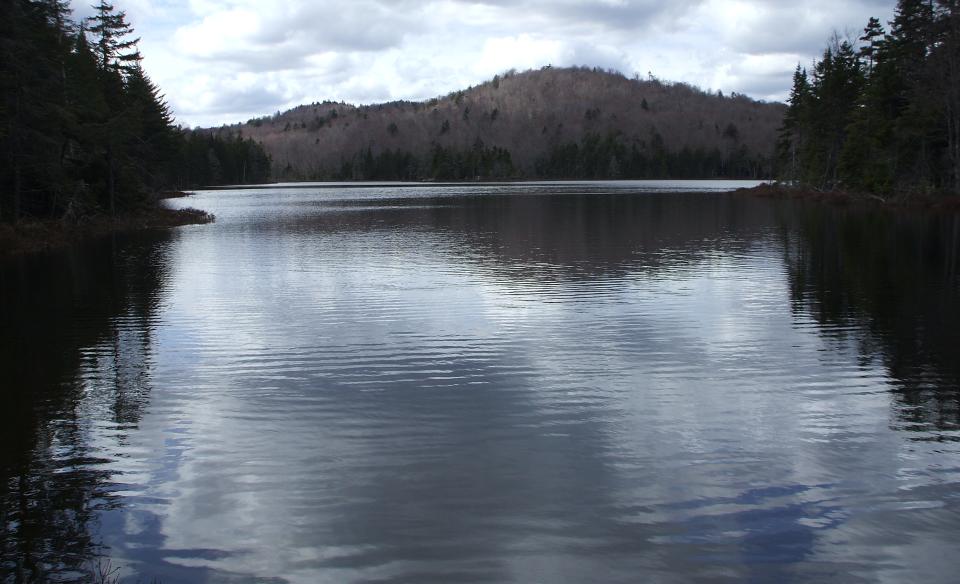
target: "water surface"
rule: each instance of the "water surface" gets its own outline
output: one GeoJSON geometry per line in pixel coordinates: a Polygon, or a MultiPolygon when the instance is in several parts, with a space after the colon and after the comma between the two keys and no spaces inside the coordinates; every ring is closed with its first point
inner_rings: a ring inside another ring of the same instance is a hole
{"type": "Polygon", "coordinates": [[[960,222],[958,218],[756,199],[723,193],[734,184],[681,181],[463,186],[315,185],[207,192],[171,204],[196,206],[217,214],[216,224],[102,240],[70,251],[0,263],[0,362],[2,366],[0,571],[5,582],[82,580],[94,557],[109,558],[128,581],[199,582],[852,582],[955,581],[960,525],[960,222]]]}

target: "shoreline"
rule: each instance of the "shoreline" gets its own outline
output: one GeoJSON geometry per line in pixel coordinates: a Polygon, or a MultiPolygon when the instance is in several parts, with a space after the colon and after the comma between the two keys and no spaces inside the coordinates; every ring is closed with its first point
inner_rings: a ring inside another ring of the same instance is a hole
{"type": "MultiPolygon", "coordinates": [[[[216,221],[212,214],[193,208],[171,209],[159,205],[155,207],[126,212],[115,217],[92,215],[74,223],[58,219],[28,219],[16,224],[0,224],[0,259],[16,256],[61,249],[88,239],[110,234],[155,229],[167,229],[180,226],[207,224],[216,221]]],[[[846,191],[823,191],[765,183],[754,187],[734,189],[730,194],[760,198],[805,200],[836,206],[871,206],[890,210],[897,209],[960,213],[960,196],[901,195],[885,198],[874,194],[846,191]]],[[[177,191],[162,193],[158,199],[188,198],[192,193],[177,191]]],[[[411,186],[430,185],[497,184],[464,182],[460,183],[405,183],[411,186]]],[[[207,187],[213,190],[228,188],[262,188],[269,185],[245,185],[228,187],[207,187]]],[[[371,186],[360,183],[355,186],[371,186]]],[[[341,183],[335,186],[348,186],[341,183]]]]}
{"type": "Polygon", "coordinates": [[[158,206],[153,208],[125,212],[113,217],[98,215],[86,217],[75,223],[67,222],[60,219],[28,219],[15,224],[0,224],[0,259],[65,248],[85,240],[110,234],[155,229],[167,229],[180,226],[212,223],[216,219],[212,214],[193,208],[174,209],[158,206]]]}
{"type": "Polygon", "coordinates": [[[615,182],[619,183],[634,182],[704,182],[723,181],[759,183],[764,179],[736,178],[693,178],[687,179],[665,178],[663,179],[528,179],[477,181],[469,180],[453,181],[405,181],[401,180],[365,181],[304,180],[236,185],[216,185],[199,187],[195,190],[208,191],[239,190],[257,190],[267,188],[305,189],[314,188],[374,188],[379,187],[402,188],[437,187],[490,186],[508,186],[522,184],[558,184],[615,182]]]}
{"type": "Polygon", "coordinates": [[[960,196],[952,195],[941,196],[900,194],[885,198],[871,193],[844,191],[820,191],[799,187],[790,187],[774,184],[762,184],[756,187],[736,189],[732,194],[774,199],[793,199],[813,201],[835,206],[864,205],[887,209],[901,209],[956,213],[960,211],[960,196]]]}

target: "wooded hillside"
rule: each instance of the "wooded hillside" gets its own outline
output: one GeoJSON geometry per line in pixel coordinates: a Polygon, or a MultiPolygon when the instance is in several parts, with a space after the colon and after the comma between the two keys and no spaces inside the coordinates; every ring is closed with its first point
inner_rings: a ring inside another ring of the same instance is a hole
{"type": "Polygon", "coordinates": [[[274,162],[274,177],[289,179],[390,179],[561,178],[659,178],[772,177],[776,134],[785,110],[784,105],[758,102],[745,96],[708,93],[687,85],[665,83],[655,79],[642,80],[599,69],[548,67],[534,71],[507,73],[481,85],[425,102],[398,102],[360,107],[341,103],[315,103],[242,124],[221,128],[218,133],[243,136],[262,143],[274,162]]]}

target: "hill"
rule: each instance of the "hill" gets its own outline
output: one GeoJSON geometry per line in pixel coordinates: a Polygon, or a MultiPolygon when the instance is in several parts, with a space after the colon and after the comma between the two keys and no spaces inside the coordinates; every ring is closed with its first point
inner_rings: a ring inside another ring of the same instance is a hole
{"type": "Polygon", "coordinates": [[[618,73],[596,69],[550,67],[520,73],[510,72],[475,87],[424,102],[396,102],[365,106],[326,102],[300,106],[285,112],[216,130],[261,142],[274,161],[274,176],[283,179],[420,179],[533,178],[752,178],[772,176],[776,133],[783,120],[784,105],[756,101],[741,95],[712,94],[687,85],[628,78],[618,73]]]}

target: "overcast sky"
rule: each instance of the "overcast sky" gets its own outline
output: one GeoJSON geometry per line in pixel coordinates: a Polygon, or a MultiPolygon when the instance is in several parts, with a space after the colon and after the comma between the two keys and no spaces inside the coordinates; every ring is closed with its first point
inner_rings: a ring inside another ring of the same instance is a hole
{"type": "MultiPolygon", "coordinates": [[[[809,64],[822,50],[832,31],[859,33],[870,15],[890,20],[893,0],[352,0],[115,0],[116,9],[125,10],[139,37],[146,70],[164,92],[180,123],[190,126],[232,123],[310,102],[326,100],[371,103],[401,99],[426,99],[481,82],[504,70],[573,65],[599,66],[645,77],[650,73],[663,80],[683,81],[711,90],[733,91],[768,100],[784,100],[796,63],[809,64]]],[[[72,0],[77,18],[90,14],[90,0],[72,0]]]]}

